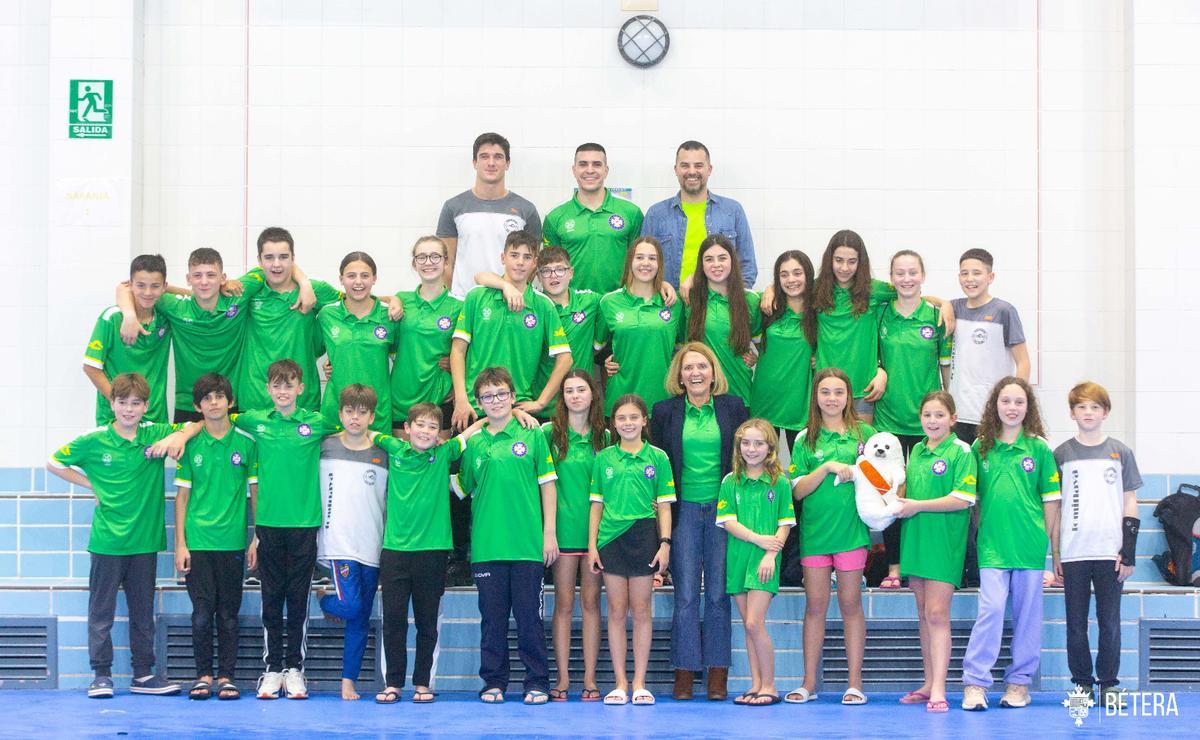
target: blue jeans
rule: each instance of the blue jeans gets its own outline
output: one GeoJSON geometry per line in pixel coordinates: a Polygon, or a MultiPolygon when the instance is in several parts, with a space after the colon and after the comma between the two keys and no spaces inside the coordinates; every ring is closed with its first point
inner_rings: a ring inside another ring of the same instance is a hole
{"type": "Polygon", "coordinates": [[[702,504],[683,501],[678,506],[678,519],[673,528],[671,555],[671,571],[674,587],[674,604],[672,628],[671,661],[675,668],[697,672],[706,667],[729,667],[731,660],[731,615],[730,600],[726,590],[726,532],[715,523],[717,501],[702,504]],[[705,599],[703,621],[700,614],[702,573],[705,599]]]}

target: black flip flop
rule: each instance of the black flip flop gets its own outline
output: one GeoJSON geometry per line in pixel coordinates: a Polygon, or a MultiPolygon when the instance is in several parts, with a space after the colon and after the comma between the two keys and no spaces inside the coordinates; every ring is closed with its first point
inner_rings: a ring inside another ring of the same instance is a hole
{"type": "Polygon", "coordinates": [[[226,679],[218,682],[217,693],[216,693],[218,700],[227,701],[240,699],[241,695],[238,687],[233,681],[226,679]]]}
{"type": "Polygon", "coordinates": [[[750,705],[749,701],[758,696],[758,693],[747,691],[732,701],[736,705],[743,706],[750,705]],[[738,701],[739,698],[743,701],[738,701]]]}
{"type": "Polygon", "coordinates": [[[774,695],[759,693],[755,695],[754,699],[765,698],[769,698],[769,701],[763,702],[756,702],[752,701],[746,703],[742,706],[758,707],[775,705],[783,701],[779,695],[775,694],[774,695]]]}
{"type": "Polygon", "coordinates": [[[197,680],[188,691],[188,699],[193,700],[201,701],[208,700],[212,695],[212,686],[211,682],[201,680],[197,680]]]}
{"type": "Polygon", "coordinates": [[[382,691],[378,692],[375,698],[375,703],[380,704],[395,704],[399,702],[401,698],[401,691],[389,688],[386,688],[382,691]],[[383,699],[379,698],[383,695],[383,699]]]}

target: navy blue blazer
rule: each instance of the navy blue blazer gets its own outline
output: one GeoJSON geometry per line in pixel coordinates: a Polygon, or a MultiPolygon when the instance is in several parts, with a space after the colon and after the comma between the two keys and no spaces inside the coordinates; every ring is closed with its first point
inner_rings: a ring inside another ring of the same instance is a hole
{"type": "MultiPolygon", "coordinates": [[[[678,395],[656,403],[651,412],[650,432],[652,444],[664,450],[670,460],[678,499],[682,502],[683,430],[687,400],[685,395],[678,395]]],[[[730,394],[714,396],[713,401],[717,423],[721,434],[720,475],[721,479],[732,470],[733,439],[737,428],[750,417],[743,398],[730,394]]]]}

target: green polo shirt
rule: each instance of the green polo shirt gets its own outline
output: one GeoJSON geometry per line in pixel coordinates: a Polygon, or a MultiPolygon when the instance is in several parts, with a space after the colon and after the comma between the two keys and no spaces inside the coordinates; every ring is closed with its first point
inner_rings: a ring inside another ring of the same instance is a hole
{"type": "Polygon", "coordinates": [[[185,452],[178,462],[175,477],[176,488],[189,490],[185,522],[185,539],[189,550],[206,551],[240,551],[246,547],[247,519],[247,486],[257,482],[257,446],[252,436],[233,426],[219,439],[213,437],[206,428],[188,442],[185,452]]]}
{"type": "Polygon", "coordinates": [[[790,430],[800,430],[807,425],[811,390],[813,349],[803,331],[803,318],[789,307],[773,322],[764,329],[761,353],[754,371],[749,403],[751,416],[764,418],[774,426],[790,430]]]}
{"type": "Polygon", "coordinates": [[[278,292],[266,286],[262,268],[255,268],[239,279],[245,285],[260,284],[248,304],[251,314],[246,336],[240,373],[238,407],[244,410],[272,409],[273,404],[267,391],[267,369],[274,361],[287,358],[297,362],[303,373],[304,391],[297,400],[298,407],[309,409],[320,408],[320,377],[317,373],[316,358],[325,353],[316,317],[321,307],[339,300],[341,295],[328,284],[318,280],[311,281],[318,305],[306,314],[290,308],[298,300],[299,287],[286,292],[278,292]]]}
{"type": "MultiPolygon", "coordinates": [[[[564,306],[551,300],[564,331],[572,357],[572,369],[579,369],[591,373],[595,372],[593,345],[601,295],[588,290],[572,290],[568,293],[568,303],[564,306]]],[[[541,358],[533,387],[538,393],[546,385],[553,371],[555,358],[547,355],[541,358]]],[[[548,416],[552,414],[558,397],[556,393],[543,413],[548,416]]]]}
{"type": "Polygon", "coordinates": [[[855,398],[861,398],[879,366],[879,325],[883,308],[896,294],[891,284],[872,279],[868,310],[855,316],[849,289],[834,285],[834,307],[827,311],[818,312],[818,337],[815,369],[820,370],[830,366],[844,370],[850,378],[855,398]]]}
{"type": "Polygon", "coordinates": [[[461,458],[466,445],[462,436],[457,436],[428,450],[418,451],[407,441],[381,433],[373,442],[388,454],[387,514],[383,543],[385,549],[405,552],[439,550],[449,550],[453,548],[449,503],[450,464],[461,458]]]}
{"type": "Polygon", "coordinates": [[[636,453],[627,452],[617,444],[606,448],[597,455],[592,469],[590,501],[604,506],[599,526],[597,547],[602,548],[629,530],[638,520],[656,518],[654,506],[668,504],[676,500],[675,489],[670,463],[664,451],[645,442],[636,453]]]}
{"type": "Polygon", "coordinates": [[[398,325],[396,355],[400,360],[393,365],[391,376],[392,417],[394,422],[402,422],[413,405],[424,402],[441,405],[451,393],[452,381],[450,373],[437,365],[440,359],[450,354],[454,325],[462,307],[462,301],[451,295],[447,289],[431,301],[426,301],[417,290],[397,293],[404,306],[404,314],[398,325]]]}
{"type": "Polygon", "coordinates": [[[717,422],[713,400],[711,398],[703,406],[697,407],[685,399],[685,412],[682,438],[688,442],[684,445],[680,487],[682,501],[693,503],[706,503],[717,500],[721,478],[721,432],[717,422]]]}
{"type": "Polygon", "coordinates": [[[686,222],[683,251],[681,259],[680,282],[693,275],[696,270],[696,266],[700,245],[707,236],[707,227],[705,219],[707,204],[707,200],[699,203],[680,203],[686,222]]]}
{"type": "MultiPolygon", "coordinates": [[[[114,306],[105,310],[98,319],[84,354],[84,364],[102,370],[110,381],[118,375],[131,372],[141,373],[147,381],[151,391],[144,419],[149,422],[159,423],[167,421],[167,370],[172,336],[165,318],[161,312],[155,310],[149,323],[141,325],[149,334],[139,336],[133,345],[127,345],[121,340],[120,329],[123,319],[123,311],[114,306]]],[[[110,400],[97,393],[95,415],[97,426],[114,421],[110,400]]],[[[190,399],[187,408],[191,408],[190,399]]]]}
{"type": "Polygon", "coordinates": [[[976,440],[973,449],[979,461],[978,494],[980,521],[977,543],[980,568],[1021,569],[1044,569],[1049,540],[1045,528],[1043,503],[1061,500],[1060,478],[1051,448],[1042,438],[1026,436],[1023,431],[1013,444],[997,441],[985,458],[979,454],[980,441],[976,440]]]}
{"type": "Polygon", "coordinates": [[[298,408],[288,417],[273,409],[259,410],[232,415],[235,426],[253,436],[258,445],[259,475],[255,523],[262,526],[281,527],[318,527],[322,522],[319,476],[320,445],[323,437],[335,432],[338,428],[326,424],[321,414],[298,408]]]}
{"type": "Polygon", "coordinates": [[[667,308],[658,294],[646,299],[633,295],[625,287],[606,294],[600,301],[594,348],[598,352],[611,342],[613,359],[620,367],[616,374],[608,378],[605,399],[605,414],[611,417],[613,404],[620,395],[635,393],[641,396],[651,410],[656,402],[668,398],[664,383],[676,346],[681,340],[686,327],[683,304],[679,303],[667,308]]]}
{"type": "MultiPolygon", "coordinates": [[[[588,544],[588,534],[590,511],[589,497],[593,465],[597,455],[592,446],[591,433],[580,434],[568,426],[566,456],[559,456],[553,441],[553,423],[542,424],[542,431],[551,454],[558,477],[556,483],[556,533],[560,550],[586,551],[588,544]]],[[[610,433],[605,429],[602,447],[608,447],[610,443],[610,433]]]]}
{"type": "Polygon", "coordinates": [[[96,498],[88,547],[88,552],[107,555],[128,555],[157,552],[165,549],[164,460],[157,458],[146,458],[145,449],[183,426],[147,422],[140,424],[132,441],[118,435],[110,425],[98,428],[59,448],[50,458],[49,463],[56,468],[74,467],[87,476],[96,498]]]}
{"type": "Polygon", "coordinates": [[[249,314],[247,303],[265,286],[261,281],[246,281],[242,295],[237,297],[218,295],[214,309],[210,311],[200,307],[193,295],[166,294],[157,303],[157,308],[166,318],[174,337],[173,346],[175,385],[175,409],[191,410],[193,406],[192,388],[199,377],[210,372],[216,372],[228,378],[233,387],[235,399],[241,401],[238,392],[239,371],[249,314]]]}
{"type": "Polygon", "coordinates": [[[590,290],[602,295],[619,287],[623,272],[627,249],[641,231],[643,212],[632,201],[615,196],[607,188],[605,198],[598,210],[593,211],[580,203],[577,196],[551,210],[543,220],[543,243],[548,246],[561,246],[568,252],[574,272],[572,283],[575,287],[590,290]]]}
{"type": "Polygon", "coordinates": [[[472,533],[471,554],[472,562],[507,561],[543,561],[543,523],[539,485],[556,480],[557,475],[545,437],[540,429],[527,430],[512,418],[504,428],[494,433],[485,427],[468,441],[455,486],[459,497],[472,496],[472,533]]]}
{"type": "Polygon", "coordinates": [[[911,315],[906,317],[897,312],[893,301],[885,304],[879,331],[880,353],[882,365],[888,374],[886,390],[875,406],[874,423],[877,429],[903,435],[921,435],[923,431],[920,419],[920,403],[926,394],[941,388],[940,365],[949,365],[951,345],[944,326],[938,324],[939,312],[923,300],[911,315]]]}
{"type": "Polygon", "coordinates": [[[348,384],[359,383],[373,388],[377,395],[377,407],[371,429],[380,432],[390,432],[392,428],[392,411],[390,371],[390,359],[396,348],[398,323],[389,319],[387,307],[374,298],[374,305],[364,317],[360,318],[347,310],[343,300],[324,307],[317,316],[323,340],[333,371],[324,393],[321,409],[327,423],[332,428],[340,423],[340,393],[348,384]]]}
{"type": "MultiPolygon", "coordinates": [[[[859,517],[856,502],[855,487],[852,481],[835,485],[836,477],[831,474],[824,477],[817,489],[800,501],[798,514],[801,526],[801,556],[841,553],[870,545],[870,536],[867,527],[859,517]]],[[[876,430],[861,421],[856,435],[853,429],[838,434],[822,427],[819,432],[814,450],[806,444],[807,430],[798,435],[792,450],[792,462],[788,472],[793,483],[830,460],[850,465],[854,464],[866,441],[876,430]]]]}
{"type": "MultiPolygon", "coordinates": [[[[947,512],[921,512],[902,521],[902,532],[900,562],[901,574],[945,582],[960,587],[965,557],[970,519],[969,509],[947,512]]],[[[925,501],[951,496],[973,505],[976,497],[977,470],[976,459],[969,445],[951,434],[932,449],[928,448],[928,438],[917,444],[910,454],[906,472],[906,498],[916,501],[925,501]]]]}
{"type": "Polygon", "coordinates": [[[485,367],[504,366],[512,375],[517,402],[529,400],[540,394],[542,388],[534,387],[538,369],[543,357],[554,357],[570,349],[556,309],[549,298],[527,285],[524,292],[525,308],[519,312],[510,312],[502,290],[478,286],[468,292],[457,321],[453,337],[467,342],[465,384],[469,395],[476,377],[485,367]]]}
{"type": "MultiPolygon", "coordinates": [[[[750,399],[752,369],[747,365],[740,354],[735,354],[729,340],[731,323],[728,298],[710,288],[705,315],[703,342],[714,352],[728,382],[730,395],[735,395],[744,400],[750,399]]],[[[752,338],[757,338],[761,330],[761,313],[759,307],[759,295],[751,291],[745,291],[750,324],[749,333],[752,338]]]]}
{"type": "MultiPolygon", "coordinates": [[[[789,478],[784,475],[773,481],[765,474],[757,478],[730,473],[722,480],[717,506],[716,525],[723,527],[729,522],[736,522],[758,535],[774,535],[779,527],[791,527],[796,525],[789,478]]],[[[765,554],[763,548],[729,534],[726,548],[726,591],[731,594],[743,593],[749,590],[761,590],[778,593],[780,573],[781,553],[775,553],[775,570],[772,578],[765,583],[758,579],[758,566],[765,554]]]]}

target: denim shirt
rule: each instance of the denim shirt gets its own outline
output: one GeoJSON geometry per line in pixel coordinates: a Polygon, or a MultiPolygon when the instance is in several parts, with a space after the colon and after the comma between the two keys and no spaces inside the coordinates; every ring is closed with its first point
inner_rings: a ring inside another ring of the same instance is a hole
{"type": "MultiPolygon", "coordinates": [[[[678,192],[673,196],[652,205],[646,213],[640,234],[655,237],[661,242],[664,254],[664,278],[678,290],[679,286],[687,220],[681,206],[681,198],[678,192]]],[[[744,283],[747,288],[753,287],[757,274],[757,269],[752,234],[742,206],[731,198],[717,196],[709,191],[705,214],[706,234],[722,233],[731,240],[737,249],[744,283]]]]}

